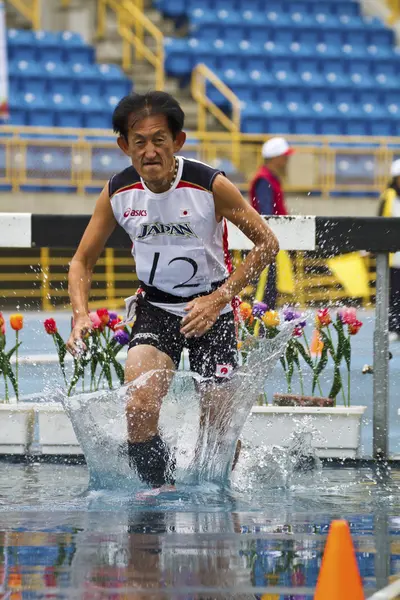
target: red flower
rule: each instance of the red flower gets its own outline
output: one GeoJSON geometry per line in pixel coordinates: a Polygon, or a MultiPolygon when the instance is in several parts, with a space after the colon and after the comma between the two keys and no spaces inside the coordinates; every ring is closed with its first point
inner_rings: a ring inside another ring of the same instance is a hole
{"type": "Polygon", "coordinates": [[[108,310],[105,308],[100,308],[102,309],[97,309],[97,314],[103,324],[103,325],[107,325],[110,319],[110,316],[108,310]]]}
{"type": "Polygon", "coordinates": [[[362,327],[363,323],[357,320],[352,323],[348,324],[348,331],[350,335],[356,335],[360,329],[362,327]]]}
{"type": "Polygon", "coordinates": [[[325,327],[330,325],[332,321],[331,317],[329,313],[329,309],[325,308],[326,309],[321,309],[317,311],[316,319],[316,323],[317,327],[325,327]]]}
{"type": "Polygon", "coordinates": [[[53,335],[58,332],[55,320],[52,318],[50,318],[44,321],[44,327],[46,331],[49,335],[53,335]]]}
{"type": "Polygon", "coordinates": [[[122,320],[120,317],[116,317],[118,318],[112,319],[108,322],[108,327],[114,331],[115,331],[116,327],[122,320]]]}
{"type": "Polygon", "coordinates": [[[300,325],[299,325],[295,327],[293,331],[293,337],[301,337],[303,334],[303,327],[300,325]]]}

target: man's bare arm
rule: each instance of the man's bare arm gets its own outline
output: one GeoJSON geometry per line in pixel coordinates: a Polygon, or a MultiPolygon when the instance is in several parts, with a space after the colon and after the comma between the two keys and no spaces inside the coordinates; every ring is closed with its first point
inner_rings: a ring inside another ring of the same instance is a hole
{"type": "Polygon", "coordinates": [[[198,298],[188,303],[186,309],[188,313],[182,321],[181,332],[187,337],[198,337],[204,334],[215,322],[223,308],[250,282],[257,278],[264,268],[274,260],[279,250],[278,240],[266,222],[244,199],[236,187],[222,175],[218,175],[215,180],[213,188],[217,219],[224,217],[235,225],[254,243],[254,247],[250,252],[245,260],[219,289],[209,295],[198,298]]]}
{"type": "Polygon", "coordinates": [[[107,184],[102,191],[97,201],[94,212],[70,265],[68,281],[69,285],[69,294],[72,306],[75,325],[67,344],[69,351],[74,352],[75,342],[81,338],[84,331],[90,328],[90,324],[88,304],[93,269],[109,237],[115,228],[116,222],[111,206],[107,184]]]}
{"type": "Polygon", "coordinates": [[[218,174],[213,187],[217,218],[224,217],[235,225],[254,243],[254,247],[249,253],[245,260],[219,289],[215,294],[219,294],[225,303],[229,301],[259,276],[264,268],[274,260],[279,250],[279,242],[265,220],[244,199],[237,188],[224,176],[218,174]]]}

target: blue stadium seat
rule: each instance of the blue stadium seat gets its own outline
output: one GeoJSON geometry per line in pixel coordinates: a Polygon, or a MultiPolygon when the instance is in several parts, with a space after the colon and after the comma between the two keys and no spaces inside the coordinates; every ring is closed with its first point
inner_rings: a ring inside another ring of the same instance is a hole
{"type": "Polygon", "coordinates": [[[132,81],[128,79],[117,65],[111,64],[94,64],[95,71],[97,72],[100,81],[101,89],[101,93],[103,96],[116,95],[122,97],[130,93],[133,87],[132,81]]]}
{"type": "Polygon", "coordinates": [[[101,96],[101,80],[98,71],[94,65],[88,64],[77,63],[72,66],[72,75],[74,79],[74,90],[78,95],[101,96]]]}
{"type": "Polygon", "coordinates": [[[37,60],[36,46],[33,34],[33,31],[27,30],[23,30],[9,29],[7,32],[7,47],[9,60],[16,62],[20,60],[33,61],[37,60]]]}
{"type": "Polygon", "coordinates": [[[61,46],[59,36],[57,32],[41,31],[34,31],[34,41],[36,45],[37,51],[36,55],[38,60],[41,62],[55,61],[54,62],[64,62],[64,54],[62,44],[61,46]]]}
{"type": "Polygon", "coordinates": [[[73,96],[65,96],[59,93],[52,94],[49,99],[51,107],[55,114],[55,125],[61,127],[82,127],[83,125],[81,109],[78,103],[73,96]]]}
{"type": "Polygon", "coordinates": [[[63,54],[65,62],[76,63],[92,63],[94,60],[94,48],[84,43],[84,42],[79,34],[68,31],[64,31],[57,34],[60,44],[63,48],[63,54]]]}
{"type": "Polygon", "coordinates": [[[49,146],[44,146],[40,147],[34,146],[32,150],[26,152],[26,170],[37,179],[57,179],[61,178],[65,179],[70,177],[72,162],[72,151],[71,147],[65,146],[58,146],[53,145],[49,146]]]}
{"type": "Polygon", "coordinates": [[[47,78],[49,93],[54,94],[71,95],[74,91],[74,84],[73,75],[70,66],[59,62],[48,61],[48,62],[44,64],[44,72],[47,78]]]}
{"type": "Polygon", "coordinates": [[[50,104],[46,96],[37,96],[31,93],[26,93],[21,95],[20,99],[23,107],[27,114],[27,124],[33,126],[48,126],[50,127],[55,125],[54,113],[52,112],[50,104]]]}
{"type": "Polygon", "coordinates": [[[107,104],[96,96],[91,96],[87,94],[83,94],[78,100],[83,116],[83,126],[89,128],[109,129],[111,123],[111,113],[109,105],[107,104]]]}
{"type": "Polygon", "coordinates": [[[22,92],[31,92],[32,94],[39,95],[46,93],[46,79],[43,75],[43,71],[38,63],[36,61],[16,60],[18,61],[11,62],[9,68],[9,76],[14,88],[22,92]]]}
{"type": "Polygon", "coordinates": [[[27,120],[27,116],[22,97],[22,94],[16,93],[9,96],[9,102],[10,118],[8,122],[11,125],[15,125],[17,126],[22,125],[26,125],[27,120]]]}
{"type": "Polygon", "coordinates": [[[316,102],[311,105],[313,116],[316,122],[317,133],[324,135],[339,135],[343,133],[342,128],[342,120],[341,116],[338,112],[336,106],[327,102],[316,102]]]}
{"type": "Polygon", "coordinates": [[[114,173],[118,172],[130,166],[129,158],[117,147],[107,148],[96,147],[92,148],[91,157],[91,170],[94,179],[104,180],[110,177],[114,173]]]}
{"type": "MultiPolygon", "coordinates": [[[[165,69],[168,74],[178,77],[189,74],[193,67],[193,54],[192,47],[188,43],[188,39],[183,39],[165,38],[165,50],[166,54],[165,61],[165,69]]],[[[195,44],[201,43],[198,39],[195,44]]]]}

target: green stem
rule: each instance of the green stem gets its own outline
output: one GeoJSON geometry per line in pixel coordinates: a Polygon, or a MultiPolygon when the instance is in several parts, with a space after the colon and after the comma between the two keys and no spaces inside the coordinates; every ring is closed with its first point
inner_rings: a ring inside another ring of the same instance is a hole
{"type": "Polygon", "coordinates": [[[18,354],[19,350],[18,346],[19,340],[19,332],[20,331],[16,330],[16,350],[15,354],[16,358],[16,380],[18,386],[18,354]]]}
{"type": "MultiPolygon", "coordinates": [[[[336,364],[338,367],[339,373],[339,378],[341,385],[342,394],[344,406],[346,406],[346,399],[343,384],[343,382],[340,369],[340,362],[338,366],[337,363],[336,354],[335,352],[333,358],[336,367],[336,364]]],[[[329,326],[327,328],[327,334],[329,338],[333,348],[334,348],[333,340],[331,334],[329,326]]]]}
{"type": "MultiPolygon", "coordinates": [[[[311,358],[311,350],[303,328],[303,335],[305,342],[306,347],[309,355],[311,358]]],[[[319,378],[317,378],[317,384],[320,395],[323,396],[323,392],[319,381],[319,378]]],[[[316,356],[316,362],[314,366],[314,372],[317,365],[317,362],[318,358],[316,356]]]]}
{"type": "Polygon", "coordinates": [[[8,387],[7,378],[7,377],[5,373],[3,373],[4,377],[5,391],[5,402],[8,403],[9,399],[8,387]]]}
{"type": "Polygon", "coordinates": [[[300,383],[301,395],[305,396],[304,395],[304,383],[302,371],[301,367],[298,368],[299,374],[300,383]]]}
{"type": "Polygon", "coordinates": [[[348,405],[350,408],[350,392],[351,376],[351,372],[349,367],[348,369],[348,379],[347,383],[348,391],[348,397],[347,399],[348,405]]]}

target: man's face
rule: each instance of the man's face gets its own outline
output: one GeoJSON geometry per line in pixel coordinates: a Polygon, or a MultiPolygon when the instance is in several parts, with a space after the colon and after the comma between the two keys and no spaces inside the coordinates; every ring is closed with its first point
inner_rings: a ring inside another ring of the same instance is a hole
{"type": "Polygon", "coordinates": [[[277,168],[283,177],[287,174],[288,163],[289,159],[289,155],[282,155],[280,156],[275,158],[276,169],[277,168]]]}
{"type": "Polygon", "coordinates": [[[184,144],[186,137],[185,133],[180,132],[174,140],[168,126],[168,122],[165,115],[154,115],[135,121],[133,114],[129,117],[128,130],[128,138],[127,140],[122,136],[118,138],[118,144],[125,154],[131,158],[134,167],[145,182],[152,184],[160,184],[171,176],[171,171],[174,167],[174,153],[178,152],[184,144]]]}

